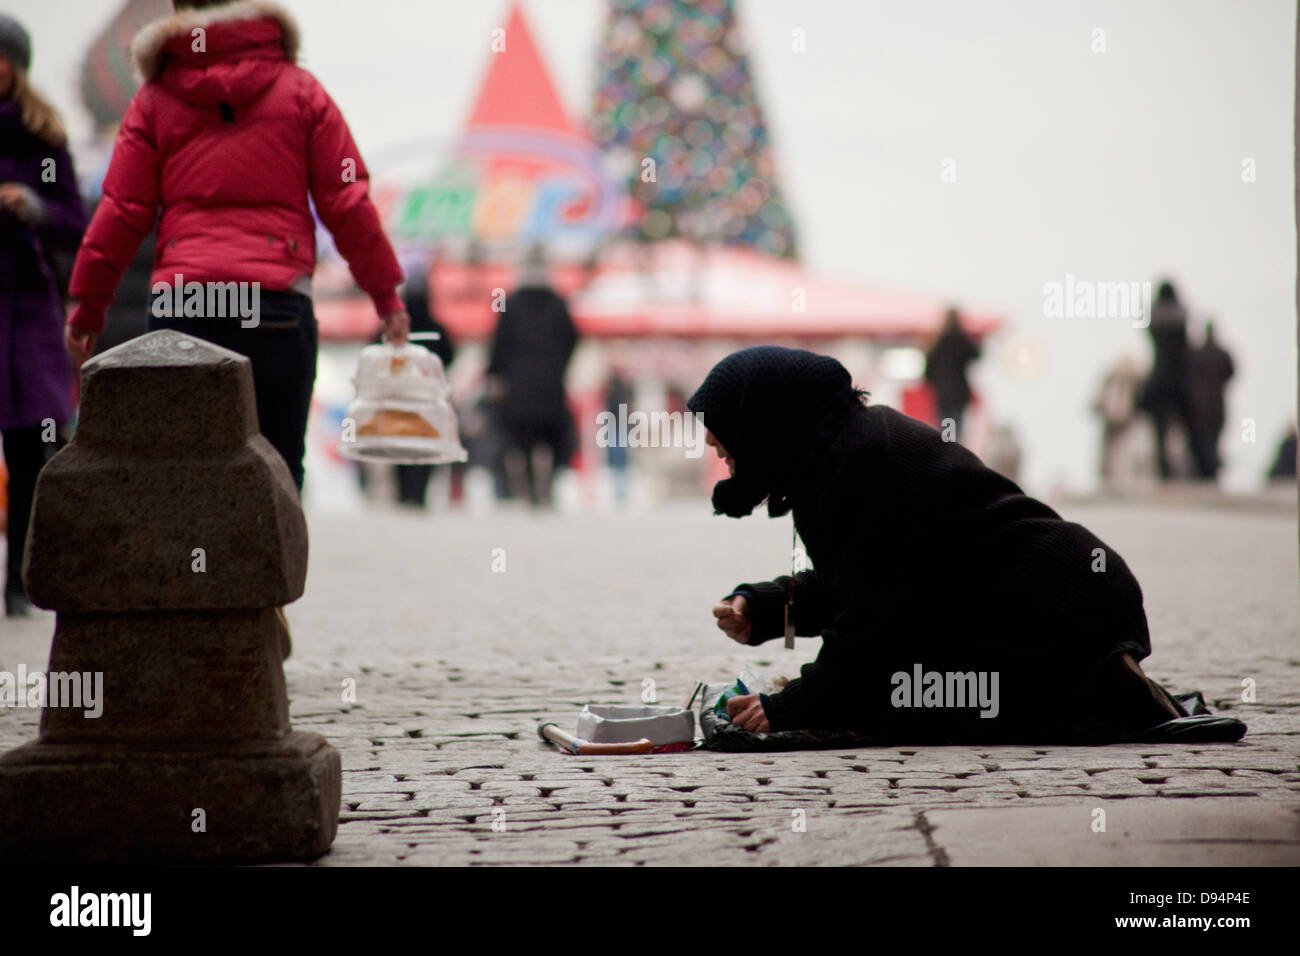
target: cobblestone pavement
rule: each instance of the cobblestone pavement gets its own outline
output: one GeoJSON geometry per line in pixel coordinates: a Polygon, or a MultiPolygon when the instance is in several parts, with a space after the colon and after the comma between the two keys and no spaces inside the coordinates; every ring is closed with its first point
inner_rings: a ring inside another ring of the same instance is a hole
{"type": "MultiPolygon", "coordinates": [[[[333,849],[319,864],[879,864],[924,866],[974,864],[1296,864],[1300,859],[1300,658],[1295,514],[1069,504],[1065,516],[1088,525],[1126,558],[1144,586],[1155,648],[1147,671],[1175,690],[1201,689],[1214,709],[1243,717],[1251,732],[1241,744],[1083,748],[971,747],[879,749],[762,755],[685,754],[579,759],[541,745],[534,728],[545,718],[571,727],[583,702],[636,703],[648,678],[662,701],[684,700],[696,680],[728,680],[745,663],[790,676],[817,652],[817,640],[801,640],[799,650],[737,647],[714,628],[709,608],[736,582],[774,576],[788,563],[789,521],[717,519],[702,500],[640,515],[412,514],[380,510],[363,516],[313,515],[308,592],[290,611],[296,653],[286,665],[294,727],[324,733],[343,754],[343,820],[333,849]],[[1246,678],[1255,681],[1256,702],[1241,700],[1246,678]],[[347,680],[355,680],[356,703],[342,700],[347,680]]],[[[0,669],[45,668],[54,616],[46,614],[0,634],[0,669]]],[[[0,747],[7,749],[36,734],[37,713],[0,710],[0,747]]]]}

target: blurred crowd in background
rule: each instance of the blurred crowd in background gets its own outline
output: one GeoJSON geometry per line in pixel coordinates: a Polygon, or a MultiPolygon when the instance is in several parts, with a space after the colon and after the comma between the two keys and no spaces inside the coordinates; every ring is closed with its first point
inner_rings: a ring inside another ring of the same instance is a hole
{"type": "MultiPolygon", "coordinates": [[[[485,70],[462,131],[445,144],[373,170],[372,192],[405,269],[404,301],[414,329],[440,334],[426,343],[448,370],[469,462],[451,467],[360,465],[335,452],[358,346],[376,338],[376,316],[321,229],[314,293],[322,343],[308,432],[305,501],[321,507],[384,499],[422,510],[434,502],[484,509],[515,501],[537,509],[642,507],[675,495],[703,496],[721,473],[714,456],[690,457],[679,448],[599,446],[595,416],[625,408],[685,412],[685,398],[717,359],[742,344],[792,344],[837,356],[876,400],[943,428],[1015,480],[1036,436],[1017,433],[973,384],[990,340],[1015,328],[1015,318],[977,303],[956,303],[887,287],[866,269],[859,282],[830,279],[801,262],[798,218],[787,197],[734,0],[610,0],[594,58],[595,92],[582,121],[571,119],[549,75],[546,58],[519,6],[503,3],[503,46],[484,52],[485,70]]],[[[138,86],[125,51],[141,27],[172,12],[170,0],[113,0],[116,11],[84,53],[78,89],[94,130],[88,141],[69,144],[56,115],[28,78],[40,41],[9,18],[0,30],[0,120],[7,130],[0,153],[0,410],[11,543],[20,540],[36,472],[75,426],[71,368],[49,356],[59,340],[60,309],[25,292],[23,275],[36,272],[65,288],[79,235],[96,204],[118,126],[138,86]],[[31,136],[74,156],[79,179],[63,206],[34,197],[40,171],[27,161],[31,136]],[[53,417],[60,438],[41,442],[39,427],[53,417]]],[[[1100,487],[1134,493],[1176,480],[1216,484],[1238,438],[1278,446],[1265,480],[1295,479],[1295,423],[1285,435],[1238,436],[1225,396],[1238,379],[1228,322],[1193,319],[1170,278],[1161,283],[1150,313],[1151,364],[1125,352],[1103,373],[1093,405],[1100,437],[1100,487]]],[[[156,237],[149,235],[117,290],[99,352],[145,331],[156,237]]]]}

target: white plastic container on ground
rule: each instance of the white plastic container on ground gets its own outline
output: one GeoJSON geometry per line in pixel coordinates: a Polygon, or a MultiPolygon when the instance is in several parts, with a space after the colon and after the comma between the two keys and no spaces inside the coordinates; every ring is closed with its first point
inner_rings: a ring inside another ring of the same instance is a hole
{"type": "Polygon", "coordinates": [[[595,743],[623,743],[646,739],[656,746],[693,741],[695,733],[694,712],[670,705],[607,705],[587,704],[579,714],[576,733],[578,738],[595,743]]]}

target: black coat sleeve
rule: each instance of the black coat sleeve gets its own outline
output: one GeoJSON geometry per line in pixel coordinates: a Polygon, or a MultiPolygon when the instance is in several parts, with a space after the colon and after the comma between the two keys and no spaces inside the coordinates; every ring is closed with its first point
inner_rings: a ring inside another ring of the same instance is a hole
{"type": "Polygon", "coordinates": [[[795,610],[800,624],[815,624],[820,630],[824,644],[816,660],[803,666],[800,676],[765,701],[765,711],[773,730],[851,726],[854,720],[853,702],[860,698],[863,664],[872,654],[882,607],[890,601],[902,600],[908,583],[900,578],[899,549],[906,536],[899,533],[906,526],[905,501],[894,479],[864,461],[859,467],[841,472],[824,499],[835,504],[835,534],[828,552],[817,556],[818,591],[812,592],[813,620],[800,619],[797,593],[795,610]]]}
{"type": "Polygon", "coordinates": [[[852,722],[851,704],[860,690],[859,670],[855,665],[860,658],[860,645],[870,639],[871,626],[863,602],[855,602],[839,614],[822,632],[823,648],[817,659],[803,666],[800,677],[790,681],[782,691],[768,697],[764,708],[773,731],[782,730],[844,726],[852,722]]]}
{"type": "MultiPolygon", "coordinates": [[[[747,614],[753,626],[753,633],[748,645],[757,645],[784,635],[784,610],[787,598],[787,588],[792,576],[781,576],[771,581],[740,584],[733,591],[748,591],[751,596],[747,614]]],[[[794,575],[794,622],[796,636],[817,636],[833,615],[833,611],[827,604],[827,595],[814,570],[805,570],[794,575]]]]}
{"type": "Polygon", "coordinates": [[[69,254],[75,253],[86,229],[88,220],[84,204],[79,194],[73,161],[65,146],[52,149],[52,174],[48,180],[44,178],[33,185],[45,207],[45,219],[37,229],[41,239],[49,248],[69,254]]]}

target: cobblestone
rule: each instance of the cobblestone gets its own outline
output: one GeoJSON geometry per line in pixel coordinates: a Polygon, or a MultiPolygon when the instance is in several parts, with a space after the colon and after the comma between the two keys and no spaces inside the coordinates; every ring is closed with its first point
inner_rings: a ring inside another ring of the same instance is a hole
{"type": "MultiPolygon", "coordinates": [[[[593,759],[561,754],[535,737],[541,719],[571,727],[583,702],[636,703],[651,679],[659,702],[685,701],[696,680],[728,680],[745,664],[790,677],[817,652],[816,640],[801,641],[797,651],[732,646],[712,625],[710,606],[735,583],[779,574],[788,560],[789,522],[711,518],[703,502],[639,516],[426,515],[311,516],[311,569],[306,597],[289,609],[296,654],[286,665],[294,725],[324,734],[344,757],[341,829],[332,851],[314,865],[753,865],[839,863],[917,866],[1011,863],[1300,863],[1300,678],[1295,519],[1290,515],[1072,505],[1067,516],[1088,525],[1125,557],[1143,584],[1156,652],[1143,666],[1174,691],[1201,689],[1213,708],[1241,716],[1252,730],[1241,744],[1177,746],[889,748],[759,755],[694,753],[593,759]],[[505,548],[506,572],[492,572],[493,548],[505,548]],[[1108,814],[1105,834],[1089,829],[1098,807],[1108,814]],[[1242,700],[1245,679],[1255,680],[1255,702],[1242,700]]],[[[0,631],[0,669],[44,669],[54,617],[43,615],[0,631]]],[[[36,735],[38,711],[0,709],[0,746],[6,749],[36,735]]]]}

